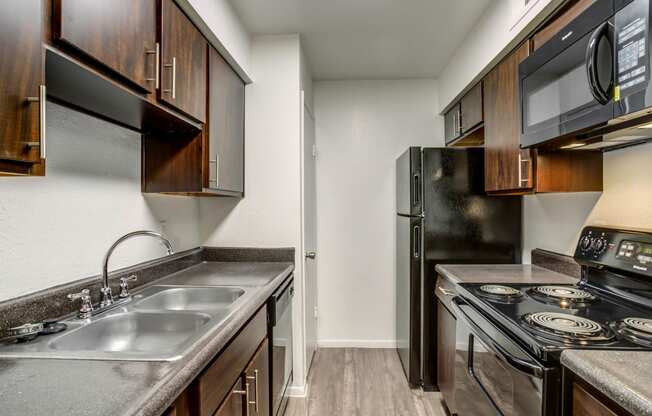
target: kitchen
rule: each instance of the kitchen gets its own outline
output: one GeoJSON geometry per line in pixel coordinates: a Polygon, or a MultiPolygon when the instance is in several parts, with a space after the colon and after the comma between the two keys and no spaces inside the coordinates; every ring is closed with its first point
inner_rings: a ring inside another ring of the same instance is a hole
{"type": "Polygon", "coordinates": [[[0,329],[5,340],[0,348],[0,414],[290,415],[371,414],[652,414],[646,335],[652,317],[646,255],[652,227],[652,199],[647,192],[652,143],[648,143],[648,3],[643,0],[531,0],[334,4],[307,0],[259,1],[155,0],[103,2],[84,0],[9,0],[0,16],[0,175],[0,258],[4,266],[0,294],[0,329]],[[579,325],[598,325],[604,339],[559,340],[523,324],[521,314],[550,311],[583,318],[579,325]],[[535,288],[558,286],[586,292],[585,304],[565,296],[566,307],[546,303],[535,288]],[[424,222],[401,227],[400,205],[416,199],[424,222]],[[477,352],[499,350],[474,371],[470,339],[476,339],[477,352]],[[403,171],[400,157],[410,149],[425,170],[403,171]],[[525,377],[511,368],[505,350],[540,377],[525,377]],[[496,285],[503,295],[479,296],[483,285],[496,285]],[[628,317],[639,318],[633,331],[623,326],[628,317]]]}

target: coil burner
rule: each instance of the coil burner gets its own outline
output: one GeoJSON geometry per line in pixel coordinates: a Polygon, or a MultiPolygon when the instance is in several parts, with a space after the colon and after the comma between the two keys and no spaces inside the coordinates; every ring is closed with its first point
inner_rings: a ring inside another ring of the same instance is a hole
{"type": "Polygon", "coordinates": [[[563,308],[579,308],[584,307],[598,299],[595,296],[584,290],[570,286],[539,286],[531,289],[528,292],[530,296],[539,301],[544,303],[557,305],[563,308]]]}
{"type": "Polygon", "coordinates": [[[613,333],[607,328],[596,322],[585,318],[563,313],[547,312],[538,312],[524,315],[522,319],[525,324],[526,328],[536,336],[548,340],[562,342],[566,344],[573,344],[586,345],[596,343],[605,343],[613,341],[615,337],[613,333]]]}
{"type": "Polygon", "coordinates": [[[522,298],[523,294],[520,290],[512,287],[503,285],[487,284],[488,285],[483,285],[478,288],[478,294],[484,297],[494,301],[509,303],[516,302],[522,298]]]}
{"type": "Polygon", "coordinates": [[[629,317],[616,322],[613,326],[616,332],[622,337],[631,342],[648,347],[652,347],[652,319],[633,317],[629,317]]]}

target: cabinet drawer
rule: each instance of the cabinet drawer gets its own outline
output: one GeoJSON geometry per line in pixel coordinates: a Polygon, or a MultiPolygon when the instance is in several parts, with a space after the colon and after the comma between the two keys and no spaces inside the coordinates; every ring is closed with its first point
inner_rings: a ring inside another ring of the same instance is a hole
{"type": "Polygon", "coordinates": [[[240,376],[266,336],[267,326],[267,309],[263,307],[221,353],[218,357],[198,378],[196,383],[200,416],[212,416],[230,392],[231,388],[240,376]]]}

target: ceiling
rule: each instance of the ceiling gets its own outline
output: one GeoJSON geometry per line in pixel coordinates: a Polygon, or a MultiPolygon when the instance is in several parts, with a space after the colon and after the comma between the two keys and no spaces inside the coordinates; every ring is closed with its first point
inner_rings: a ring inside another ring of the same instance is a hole
{"type": "Polygon", "coordinates": [[[248,30],[254,35],[300,33],[304,49],[316,80],[331,79],[388,79],[436,77],[491,0],[229,0],[248,30]]]}

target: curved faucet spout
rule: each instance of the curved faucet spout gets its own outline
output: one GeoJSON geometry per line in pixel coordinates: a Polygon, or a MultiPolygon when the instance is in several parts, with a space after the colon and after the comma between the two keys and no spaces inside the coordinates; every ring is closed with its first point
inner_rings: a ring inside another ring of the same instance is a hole
{"type": "Polygon", "coordinates": [[[121,243],[134,237],[143,236],[147,236],[156,238],[160,240],[166,248],[168,255],[174,254],[174,252],[170,241],[161,234],[153,231],[142,230],[129,233],[121,237],[111,245],[104,257],[102,271],[102,275],[103,279],[101,292],[101,300],[100,307],[105,307],[113,304],[113,298],[109,284],[108,271],[108,264],[111,256],[114,251],[121,243]]]}

